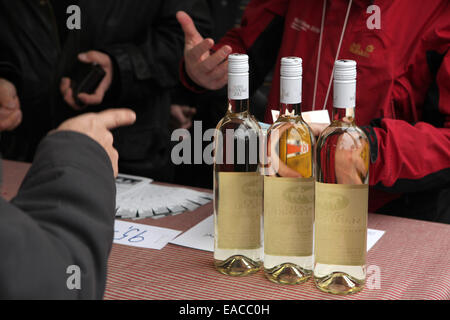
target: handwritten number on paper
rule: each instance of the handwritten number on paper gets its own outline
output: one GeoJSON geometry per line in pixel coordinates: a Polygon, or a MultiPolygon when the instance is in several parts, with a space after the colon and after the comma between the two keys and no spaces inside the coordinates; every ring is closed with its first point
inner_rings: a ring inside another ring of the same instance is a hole
{"type": "Polygon", "coordinates": [[[145,239],[143,235],[147,232],[146,230],[141,232],[140,233],[140,229],[130,226],[127,231],[123,233],[120,235],[121,232],[117,230],[114,231],[115,234],[119,232],[119,237],[114,237],[114,240],[119,241],[128,238],[127,241],[131,243],[136,243],[144,241],[145,239]]]}

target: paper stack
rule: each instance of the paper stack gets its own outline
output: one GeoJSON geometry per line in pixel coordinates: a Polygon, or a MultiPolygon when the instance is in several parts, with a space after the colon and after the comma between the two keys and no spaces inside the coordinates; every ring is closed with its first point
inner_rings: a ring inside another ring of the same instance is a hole
{"type": "Polygon", "coordinates": [[[180,187],[170,187],[153,184],[151,179],[135,176],[120,174],[116,179],[117,196],[116,194],[116,217],[128,219],[157,218],[179,214],[186,211],[191,211],[211,201],[213,196],[211,193],[202,192],[180,187]]]}

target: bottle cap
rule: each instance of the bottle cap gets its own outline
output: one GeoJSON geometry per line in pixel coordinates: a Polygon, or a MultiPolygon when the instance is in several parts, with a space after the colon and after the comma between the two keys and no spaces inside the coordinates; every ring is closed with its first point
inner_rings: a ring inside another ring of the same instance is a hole
{"type": "Polygon", "coordinates": [[[281,60],[281,64],[280,73],[281,77],[296,78],[298,78],[302,76],[302,59],[298,57],[283,57],[281,60]]]}
{"type": "Polygon", "coordinates": [[[244,54],[230,54],[228,57],[228,73],[233,74],[244,74],[249,72],[249,60],[248,55],[244,54]]]}
{"type": "Polygon", "coordinates": [[[348,60],[344,59],[345,60],[338,60],[335,62],[334,79],[336,81],[355,81],[356,79],[357,74],[356,67],[356,61],[352,60],[348,60]]]}

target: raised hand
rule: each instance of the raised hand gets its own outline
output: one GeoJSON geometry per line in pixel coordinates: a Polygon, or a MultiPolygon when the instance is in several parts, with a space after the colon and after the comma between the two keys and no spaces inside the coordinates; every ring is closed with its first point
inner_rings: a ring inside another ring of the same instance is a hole
{"type": "Polygon", "coordinates": [[[220,89],[226,85],[228,80],[228,75],[227,71],[228,65],[226,59],[232,51],[231,47],[226,45],[213,53],[209,50],[214,46],[214,42],[211,38],[204,39],[200,34],[196,28],[193,21],[188,14],[182,11],[178,11],[176,16],[185,34],[185,43],[184,54],[186,71],[189,77],[198,85],[207,89],[214,90],[220,89]]]}
{"type": "Polygon", "coordinates": [[[0,131],[12,131],[21,123],[22,119],[22,115],[19,98],[18,98],[15,86],[9,81],[4,79],[0,79],[0,131]]]}

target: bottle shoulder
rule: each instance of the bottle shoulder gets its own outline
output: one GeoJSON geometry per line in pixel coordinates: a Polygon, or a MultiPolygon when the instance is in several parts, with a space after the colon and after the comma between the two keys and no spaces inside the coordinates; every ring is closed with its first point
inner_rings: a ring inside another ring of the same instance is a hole
{"type": "Polygon", "coordinates": [[[253,116],[248,112],[234,113],[228,112],[219,122],[216,127],[216,129],[222,131],[228,129],[235,129],[248,130],[261,131],[261,127],[253,116]]]}
{"type": "Polygon", "coordinates": [[[302,137],[307,137],[314,141],[314,136],[310,127],[300,116],[283,116],[279,117],[277,121],[271,125],[267,131],[267,135],[270,136],[276,132],[280,135],[287,130],[289,135],[296,135],[302,137]]]}
{"type": "Polygon", "coordinates": [[[323,131],[319,137],[317,141],[317,149],[318,153],[325,152],[330,152],[335,149],[346,150],[365,150],[365,152],[369,152],[369,141],[366,135],[362,129],[355,125],[345,126],[341,126],[334,124],[332,124],[323,131]]]}
{"type": "Polygon", "coordinates": [[[333,121],[328,127],[324,129],[320,135],[319,140],[319,141],[327,138],[330,136],[346,134],[351,136],[358,137],[358,139],[368,140],[368,139],[364,131],[354,123],[350,124],[343,123],[338,121],[333,121]]]}

